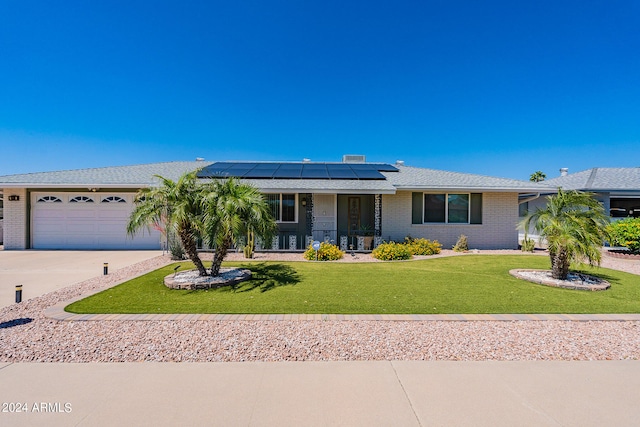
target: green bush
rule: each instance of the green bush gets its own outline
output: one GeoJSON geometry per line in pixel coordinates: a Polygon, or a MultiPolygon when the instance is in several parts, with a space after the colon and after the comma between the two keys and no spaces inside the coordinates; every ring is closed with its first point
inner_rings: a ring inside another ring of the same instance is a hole
{"type": "Polygon", "coordinates": [[[534,252],[535,248],[535,242],[532,238],[525,237],[522,242],[521,245],[521,250],[524,252],[534,252]]]}
{"type": "Polygon", "coordinates": [[[436,240],[432,241],[427,239],[421,238],[413,239],[415,238],[407,237],[405,239],[405,244],[408,248],[412,255],[429,255],[440,254],[442,245],[436,240]]]}
{"type": "Polygon", "coordinates": [[[387,243],[382,243],[376,248],[372,251],[372,256],[377,259],[386,261],[395,260],[406,260],[412,258],[412,254],[408,246],[408,245],[392,242],[387,243]]]}
{"type": "Polygon", "coordinates": [[[468,239],[466,235],[460,235],[456,243],[453,247],[453,251],[458,252],[465,252],[469,250],[468,247],[468,239]]]}
{"type": "Polygon", "coordinates": [[[629,249],[633,254],[640,254],[640,218],[628,218],[623,220],[617,221],[612,223],[607,226],[607,230],[611,237],[610,241],[611,245],[624,247],[629,249]]]}
{"type": "Polygon", "coordinates": [[[185,260],[185,252],[183,247],[180,241],[177,237],[173,231],[167,231],[168,250],[171,255],[172,260],[185,260]]]}
{"type": "MultiPolygon", "coordinates": [[[[317,261],[329,261],[341,259],[345,253],[335,245],[329,244],[331,243],[322,242],[318,251],[317,256],[317,261]]],[[[304,258],[308,260],[316,260],[316,253],[311,244],[304,253],[304,258]]]]}

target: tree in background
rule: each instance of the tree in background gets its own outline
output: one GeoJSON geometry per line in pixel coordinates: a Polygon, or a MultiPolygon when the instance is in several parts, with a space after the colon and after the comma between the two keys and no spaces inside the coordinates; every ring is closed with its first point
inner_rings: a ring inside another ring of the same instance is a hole
{"type": "Polygon", "coordinates": [[[530,181],[535,182],[540,182],[545,180],[546,178],[546,174],[541,171],[536,171],[530,175],[530,181]]]}

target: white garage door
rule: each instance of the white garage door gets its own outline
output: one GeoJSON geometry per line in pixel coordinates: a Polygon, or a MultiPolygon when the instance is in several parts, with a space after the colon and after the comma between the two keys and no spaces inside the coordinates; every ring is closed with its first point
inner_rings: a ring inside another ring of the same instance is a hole
{"type": "Polygon", "coordinates": [[[157,230],[140,230],[133,238],[126,233],[126,227],[130,213],[133,208],[133,194],[77,193],[34,192],[31,196],[31,204],[32,220],[31,224],[32,248],[37,249],[159,249],[161,245],[161,233],[157,230]]]}

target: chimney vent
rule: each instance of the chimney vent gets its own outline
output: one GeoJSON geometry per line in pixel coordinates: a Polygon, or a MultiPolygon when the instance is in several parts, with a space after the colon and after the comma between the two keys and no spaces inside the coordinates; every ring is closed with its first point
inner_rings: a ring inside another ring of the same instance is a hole
{"type": "Polygon", "coordinates": [[[405,163],[404,160],[397,160],[396,162],[396,166],[404,166],[405,163]]]}
{"type": "Polygon", "coordinates": [[[568,168],[560,168],[560,176],[567,176],[568,174],[568,168]]]}

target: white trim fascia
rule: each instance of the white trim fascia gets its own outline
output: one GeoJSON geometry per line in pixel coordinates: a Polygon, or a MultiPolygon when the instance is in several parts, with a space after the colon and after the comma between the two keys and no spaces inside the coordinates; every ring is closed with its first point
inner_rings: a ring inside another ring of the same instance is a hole
{"type": "Polygon", "coordinates": [[[21,183],[23,184],[4,184],[0,183],[0,188],[23,188],[28,190],[45,189],[85,189],[94,188],[103,189],[107,188],[122,189],[139,189],[153,186],[156,184],[89,184],[91,183],[83,184],[35,184],[31,183],[27,184],[21,183]]]}
{"type": "MultiPolygon", "coordinates": [[[[449,187],[451,186],[443,187],[433,186],[425,187],[403,186],[396,186],[397,190],[402,191],[427,192],[459,192],[482,193],[536,193],[541,192],[540,188],[535,189],[519,188],[477,187],[449,187]]],[[[557,189],[549,189],[549,193],[557,193],[557,189]]],[[[546,192],[548,190],[542,189],[546,192]]]]}

